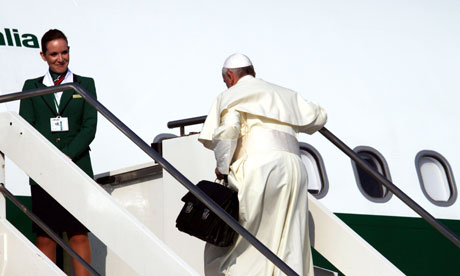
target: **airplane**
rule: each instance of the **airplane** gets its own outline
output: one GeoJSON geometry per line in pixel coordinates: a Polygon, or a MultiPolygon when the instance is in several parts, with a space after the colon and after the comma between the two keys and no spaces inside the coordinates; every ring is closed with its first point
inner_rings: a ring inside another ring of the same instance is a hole
{"type": "MultiPolygon", "coordinates": [[[[453,232],[460,236],[460,209],[457,180],[460,158],[455,145],[460,139],[460,130],[455,120],[460,114],[456,105],[460,85],[457,79],[460,61],[458,24],[460,4],[449,1],[415,3],[396,1],[355,1],[344,3],[340,1],[235,2],[139,1],[124,2],[75,0],[63,2],[46,0],[35,3],[20,0],[4,3],[0,20],[0,96],[21,91],[25,80],[43,75],[48,68],[40,57],[40,38],[48,29],[57,28],[67,35],[70,47],[70,69],[77,74],[94,77],[99,101],[145,141],[157,148],[161,146],[165,160],[174,160],[186,176],[196,181],[201,177],[213,178],[212,170],[195,173],[191,164],[198,155],[212,168],[212,156],[196,143],[196,135],[186,135],[200,131],[201,124],[186,126],[183,134],[167,127],[167,122],[206,115],[216,95],[226,88],[220,77],[222,64],[227,56],[235,52],[246,53],[253,62],[258,77],[298,91],[306,99],[318,102],[328,113],[327,128],[341,139],[362,158],[453,232]]],[[[385,187],[377,183],[319,132],[310,136],[301,134],[302,157],[308,169],[310,194],[406,275],[454,275],[458,273],[460,249],[435,230],[385,187]]],[[[163,200],[180,198],[186,191],[144,153],[103,117],[99,115],[98,130],[91,151],[95,179],[122,206],[133,213],[174,252],[200,274],[202,256],[183,248],[183,241],[201,249],[202,243],[180,233],[170,236],[181,200],[165,208],[163,200]],[[161,180],[163,184],[154,188],[148,186],[161,180]],[[174,182],[174,188],[164,188],[168,182],[174,182]]],[[[28,175],[6,155],[4,185],[23,202],[30,205],[28,175]]],[[[128,275],[139,273],[128,266],[117,266],[118,258],[102,245],[98,246],[99,253],[95,253],[95,267],[109,275],[124,272],[128,275]]],[[[8,201],[5,215],[11,223],[33,241],[29,220],[8,201]]],[[[314,252],[314,264],[341,274],[346,274],[319,253],[314,252]]],[[[19,101],[0,104],[0,113],[18,113],[19,101]]],[[[95,236],[92,244],[101,244],[95,236]]]]}

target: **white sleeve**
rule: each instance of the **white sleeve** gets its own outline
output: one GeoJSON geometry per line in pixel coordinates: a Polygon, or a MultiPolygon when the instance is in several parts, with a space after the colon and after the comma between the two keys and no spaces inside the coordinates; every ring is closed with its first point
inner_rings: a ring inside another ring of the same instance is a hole
{"type": "Polygon", "coordinates": [[[229,169],[237,144],[240,132],[240,113],[236,111],[230,111],[225,114],[221,120],[219,127],[215,129],[212,140],[213,144],[213,148],[217,164],[217,168],[220,173],[225,174],[229,174],[229,169]]]}
{"type": "Polygon", "coordinates": [[[310,135],[319,130],[326,124],[327,120],[327,114],[325,110],[320,106],[313,102],[309,102],[312,112],[315,115],[313,120],[307,125],[300,128],[300,131],[305,133],[310,134],[310,135]]]}

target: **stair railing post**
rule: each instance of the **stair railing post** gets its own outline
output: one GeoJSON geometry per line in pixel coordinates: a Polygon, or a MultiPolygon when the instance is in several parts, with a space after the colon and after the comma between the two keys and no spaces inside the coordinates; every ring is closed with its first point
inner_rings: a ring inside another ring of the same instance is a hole
{"type": "MultiPolygon", "coordinates": [[[[3,153],[1,151],[0,153],[0,183],[5,183],[5,158],[3,153]]],[[[4,196],[1,192],[0,194],[0,219],[6,219],[6,201],[4,196]]]]}

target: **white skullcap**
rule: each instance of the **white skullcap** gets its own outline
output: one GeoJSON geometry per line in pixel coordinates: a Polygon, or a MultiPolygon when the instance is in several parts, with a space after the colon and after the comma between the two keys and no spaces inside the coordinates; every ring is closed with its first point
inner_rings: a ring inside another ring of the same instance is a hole
{"type": "Polygon", "coordinates": [[[253,64],[247,56],[240,53],[234,53],[227,58],[224,63],[223,68],[231,69],[236,68],[240,68],[250,66],[253,64]]]}

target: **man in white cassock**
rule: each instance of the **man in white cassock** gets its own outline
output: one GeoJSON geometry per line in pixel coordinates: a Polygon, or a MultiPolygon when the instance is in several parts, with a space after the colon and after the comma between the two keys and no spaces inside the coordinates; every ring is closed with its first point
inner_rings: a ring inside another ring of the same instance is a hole
{"type": "MultiPolygon", "coordinates": [[[[239,221],[243,226],[300,275],[313,275],[313,269],[308,232],[307,187],[307,172],[300,158],[299,147],[297,137],[299,132],[311,134],[323,127],[327,120],[326,112],[315,103],[306,101],[296,92],[267,82],[261,79],[255,78],[255,71],[249,58],[241,54],[234,54],[226,59],[222,71],[222,75],[228,89],[218,95],[207,117],[198,140],[206,147],[214,151],[217,163],[216,174],[219,179],[227,175],[229,186],[238,192],[239,204],[239,221]]],[[[207,244],[205,250],[205,274],[209,276],[225,275],[258,276],[285,275],[277,267],[242,237],[238,236],[232,246],[223,248],[207,244]]]]}

